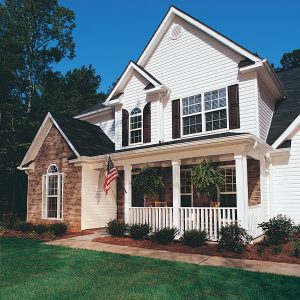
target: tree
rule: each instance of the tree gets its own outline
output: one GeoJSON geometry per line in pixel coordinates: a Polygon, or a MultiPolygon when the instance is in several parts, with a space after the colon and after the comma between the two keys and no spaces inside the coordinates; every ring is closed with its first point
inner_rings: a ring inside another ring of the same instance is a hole
{"type": "Polygon", "coordinates": [[[41,80],[46,72],[50,70],[54,63],[59,63],[64,57],[73,58],[75,45],[73,41],[72,32],[75,26],[75,16],[72,11],[59,5],[57,0],[6,0],[4,4],[0,4],[0,37],[2,42],[0,46],[7,51],[0,51],[4,57],[0,57],[6,62],[9,62],[12,57],[15,69],[13,74],[17,83],[15,86],[15,95],[17,95],[20,102],[24,104],[27,111],[30,111],[34,96],[40,93],[41,80]]]}
{"type": "Polygon", "coordinates": [[[274,66],[272,63],[272,67],[277,71],[285,70],[300,66],[300,49],[299,49],[292,50],[294,51],[284,53],[280,61],[282,67],[274,68],[274,66]]]}

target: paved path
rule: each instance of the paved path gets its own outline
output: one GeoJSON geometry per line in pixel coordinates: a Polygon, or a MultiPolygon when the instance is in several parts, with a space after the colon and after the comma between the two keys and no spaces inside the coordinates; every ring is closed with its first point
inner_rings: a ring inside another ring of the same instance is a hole
{"type": "Polygon", "coordinates": [[[198,264],[200,265],[215,266],[244,269],[251,271],[265,272],[300,277],[300,265],[294,264],[271,262],[254,260],[238,259],[220,257],[195,254],[187,254],[167,251],[124,246],[95,242],[91,242],[94,238],[105,235],[102,232],[96,232],[89,235],[81,236],[65,239],[50,241],[45,244],[52,245],[63,246],[75,248],[99,251],[145,257],[174,261],[198,264]]]}

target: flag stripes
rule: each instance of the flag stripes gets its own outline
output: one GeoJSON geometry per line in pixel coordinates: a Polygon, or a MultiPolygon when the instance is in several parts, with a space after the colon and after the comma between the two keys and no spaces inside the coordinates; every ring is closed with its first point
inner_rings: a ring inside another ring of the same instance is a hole
{"type": "Polygon", "coordinates": [[[109,155],[107,163],[107,167],[106,171],[105,176],[104,188],[107,195],[108,190],[109,192],[111,182],[117,178],[118,174],[117,170],[114,165],[109,155]]]}

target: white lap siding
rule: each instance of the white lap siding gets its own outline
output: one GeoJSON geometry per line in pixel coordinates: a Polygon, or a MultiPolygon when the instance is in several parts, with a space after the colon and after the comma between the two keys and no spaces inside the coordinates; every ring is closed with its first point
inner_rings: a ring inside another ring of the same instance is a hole
{"type": "Polygon", "coordinates": [[[291,151],[289,159],[284,158],[277,158],[272,159],[273,162],[271,170],[271,212],[272,216],[279,214],[283,214],[291,217],[295,222],[300,223],[300,131],[293,137],[291,143],[291,151]]]}

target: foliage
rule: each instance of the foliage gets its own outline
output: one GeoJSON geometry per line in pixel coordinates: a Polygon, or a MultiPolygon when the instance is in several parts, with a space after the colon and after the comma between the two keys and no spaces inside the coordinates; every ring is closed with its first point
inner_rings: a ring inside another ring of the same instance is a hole
{"type": "Polygon", "coordinates": [[[26,232],[33,231],[33,224],[28,222],[19,222],[21,223],[17,223],[16,227],[14,228],[19,231],[26,232]]]}
{"type": "Polygon", "coordinates": [[[193,230],[189,230],[185,231],[182,237],[182,240],[185,245],[192,247],[198,247],[204,245],[208,240],[208,236],[206,232],[207,231],[203,231],[194,229],[193,230]]]}
{"type": "Polygon", "coordinates": [[[295,240],[294,243],[294,254],[296,257],[300,257],[300,238],[299,238],[295,240]]]}
{"type": "Polygon", "coordinates": [[[43,234],[49,231],[49,227],[43,224],[36,224],[38,225],[34,225],[33,228],[34,231],[39,234],[43,234]]]}
{"type": "Polygon", "coordinates": [[[129,227],[129,233],[130,237],[131,237],[136,240],[140,240],[144,239],[148,237],[151,231],[151,226],[148,224],[134,224],[129,227]]]}
{"type": "Polygon", "coordinates": [[[175,238],[179,231],[177,228],[173,228],[168,227],[160,229],[159,229],[153,233],[152,237],[153,241],[159,244],[168,244],[172,242],[175,238]]]}
{"type": "Polygon", "coordinates": [[[16,225],[18,221],[18,219],[14,213],[10,212],[10,213],[3,214],[1,220],[2,225],[9,229],[13,229],[16,225]]]}
{"type": "Polygon", "coordinates": [[[277,255],[282,252],[282,249],[281,245],[274,245],[272,248],[272,253],[275,255],[277,255]]]}
{"type": "Polygon", "coordinates": [[[133,186],[139,190],[145,195],[151,196],[158,194],[164,187],[164,185],[162,177],[158,175],[157,170],[149,165],[144,167],[143,167],[138,175],[136,175],[133,182],[133,186]]]}
{"type": "Polygon", "coordinates": [[[215,194],[218,190],[224,183],[224,177],[223,175],[217,167],[217,166],[213,161],[204,159],[200,164],[193,167],[192,172],[192,180],[193,186],[196,190],[199,196],[204,193],[207,192],[209,196],[210,195],[215,194]]]}
{"type": "Polygon", "coordinates": [[[280,61],[282,67],[277,68],[274,70],[278,71],[285,70],[300,66],[300,49],[299,49],[292,50],[294,51],[284,53],[280,61]]]}
{"type": "Polygon", "coordinates": [[[58,236],[60,235],[64,235],[62,234],[66,233],[67,229],[67,225],[64,223],[54,223],[49,226],[49,231],[53,233],[53,234],[58,236]]]}
{"type": "Polygon", "coordinates": [[[128,230],[128,225],[124,223],[124,222],[117,219],[115,219],[109,221],[106,226],[106,231],[107,229],[108,234],[114,237],[123,237],[126,233],[128,230]]]}
{"type": "Polygon", "coordinates": [[[294,233],[296,236],[297,237],[299,237],[300,239],[300,224],[296,225],[295,225],[293,229],[294,233]]]}
{"type": "Polygon", "coordinates": [[[220,237],[218,243],[218,249],[221,250],[225,250],[232,251],[236,253],[243,253],[245,249],[245,247],[254,239],[249,235],[247,234],[246,230],[236,223],[234,223],[221,228],[220,233],[220,237]]]}
{"type": "Polygon", "coordinates": [[[262,255],[265,250],[265,244],[261,243],[259,243],[258,245],[257,243],[256,250],[259,255],[262,255]]]}
{"type": "Polygon", "coordinates": [[[271,244],[273,245],[285,243],[289,242],[292,239],[294,231],[294,225],[293,221],[289,217],[281,215],[277,215],[277,216],[270,219],[266,222],[263,222],[258,226],[261,227],[264,232],[264,237],[266,244],[271,244]]]}

